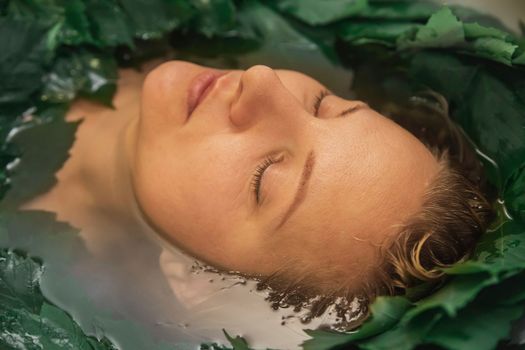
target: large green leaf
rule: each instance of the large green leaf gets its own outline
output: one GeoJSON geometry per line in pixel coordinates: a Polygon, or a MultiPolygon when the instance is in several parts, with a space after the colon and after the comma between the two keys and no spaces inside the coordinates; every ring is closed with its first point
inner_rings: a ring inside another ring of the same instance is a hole
{"type": "Polygon", "coordinates": [[[487,155],[498,163],[501,179],[492,178],[493,182],[502,187],[508,177],[522,164],[525,157],[525,115],[524,104],[521,95],[524,88],[519,84],[525,76],[524,70],[488,65],[481,62],[461,59],[450,53],[438,52],[422,52],[415,55],[410,64],[410,72],[415,80],[426,85],[447,97],[451,105],[451,115],[462,127],[479,148],[487,155]]]}

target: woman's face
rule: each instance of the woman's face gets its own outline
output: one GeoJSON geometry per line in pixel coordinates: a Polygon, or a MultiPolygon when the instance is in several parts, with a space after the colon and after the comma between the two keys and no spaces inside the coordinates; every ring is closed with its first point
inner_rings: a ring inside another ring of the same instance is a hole
{"type": "Polygon", "coordinates": [[[346,100],[324,92],[326,88],[315,80],[301,73],[258,66],[246,70],[218,71],[186,62],[172,61],[161,65],[148,75],[144,84],[133,165],[134,187],[139,204],[151,224],[177,245],[209,263],[230,270],[266,275],[293,264],[329,271],[340,265],[350,280],[361,280],[361,276],[377,266],[381,246],[396,233],[396,226],[420,208],[425,187],[437,170],[437,162],[424,145],[404,129],[359,101],[346,100]],[[213,82],[203,94],[202,89],[209,80],[213,82]]]}

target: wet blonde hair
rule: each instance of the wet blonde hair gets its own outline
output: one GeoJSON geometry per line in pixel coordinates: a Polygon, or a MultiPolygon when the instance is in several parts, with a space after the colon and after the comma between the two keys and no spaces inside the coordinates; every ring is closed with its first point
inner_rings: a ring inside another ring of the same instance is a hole
{"type": "MultiPolygon", "coordinates": [[[[392,235],[392,240],[380,248],[381,261],[375,271],[358,285],[351,288],[344,285],[344,279],[328,281],[319,281],[314,271],[301,271],[296,264],[291,264],[272,275],[260,280],[258,288],[271,290],[268,297],[274,308],[293,306],[297,312],[304,308],[309,310],[306,321],[324,313],[329,306],[335,305],[334,312],[339,315],[338,324],[335,328],[341,330],[348,330],[360,324],[367,316],[367,305],[380,295],[391,295],[404,294],[410,288],[426,283],[428,292],[436,288],[447,278],[443,269],[465,260],[470,256],[478,239],[485,231],[492,212],[490,204],[478,188],[457,165],[453,166],[446,151],[441,152],[432,150],[439,163],[438,173],[428,187],[424,195],[422,208],[398,227],[397,234],[392,235]],[[348,312],[351,302],[356,299],[360,301],[361,308],[348,312]]],[[[344,273],[344,267],[338,267],[339,273],[344,273]]]]}
{"type": "Polygon", "coordinates": [[[380,284],[375,288],[388,294],[397,294],[424,282],[436,283],[441,282],[445,274],[443,269],[465,260],[470,256],[478,239],[485,231],[489,220],[492,215],[491,205],[481,192],[477,185],[471,182],[457,167],[451,166],[447,152],[443,152],[437,155],[440,168],[437,175],[424,194],[422,209],[403,224],[397,234],[384,251],[384,260],[382,264],[380,281],[374,282],[380,284]]]}

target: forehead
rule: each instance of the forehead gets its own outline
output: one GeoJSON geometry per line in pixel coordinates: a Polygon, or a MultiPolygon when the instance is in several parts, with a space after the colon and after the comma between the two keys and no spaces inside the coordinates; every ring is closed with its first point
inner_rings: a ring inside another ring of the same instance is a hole
{"type": "Polygon", "coordinates": [[[354,119],[341,121],[339,127],[326,129],[317,144],[318,148],[316,167],[312,175],[307,196],[302,206],[283,228],[283,232],[275,235],[277,245],[290,246],[290,242],[280,241],[297,240],[293,244],[300,248],[306,259],[318,258],[325,261],[337,259],[345,259],[347,263],[371,263],[377,256],[380,247],[397,232],[397,226],[420,209],[426,187],[437,170],[437,162],[425,146],[405,130],[372,110],[365,110],[349,117],[354,119]]]}

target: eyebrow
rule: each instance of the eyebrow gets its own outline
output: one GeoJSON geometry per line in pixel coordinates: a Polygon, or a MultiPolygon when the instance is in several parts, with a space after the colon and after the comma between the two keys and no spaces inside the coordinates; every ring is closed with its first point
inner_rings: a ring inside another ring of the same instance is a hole
{"type": "Polygon", "coordinates": [[[284,225],[284,224],[291,216],[297,209],[302,202],[303,202],[306,195],[307,186],[309,182],[315,163],[315,154],[313,150],[311,150],[306,158],[300,178],[298,187],[296,193],[292,202],[288,208],[287,208],[283,217],[280,221],[276,228],[277,229],[284,225]]]}
{"type": "Polygon", "coordinates": [[[367,103],[360,103],[356,105],[346,109],[337,115],[337,117],[342,117],[353,113],[358,111],[358,110],[370,108],[367,103]]]}

